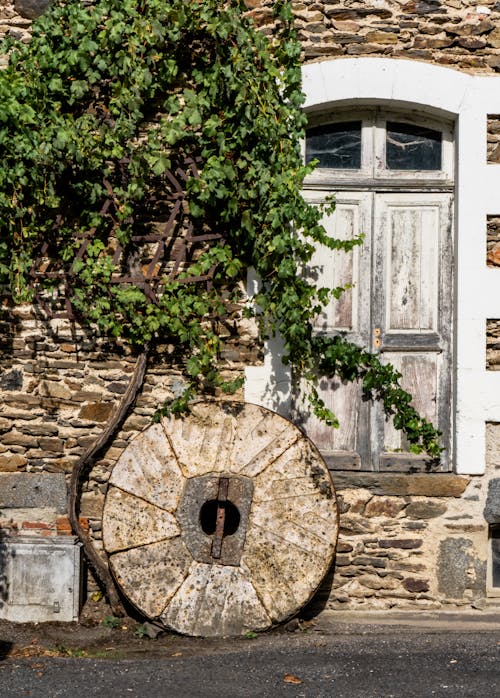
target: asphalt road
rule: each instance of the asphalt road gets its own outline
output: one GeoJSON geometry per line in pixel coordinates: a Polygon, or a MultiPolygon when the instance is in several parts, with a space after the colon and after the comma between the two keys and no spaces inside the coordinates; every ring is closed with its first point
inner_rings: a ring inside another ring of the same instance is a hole
{"type": "Polygon", "coordinates": [[[450,697],[500,698],[500,626],[492,626],[486,631],[437,628],[355,625],[337,631],[284,634],[214,645],[197,644],[195,652],[177,651],[170,646],[163,656],[146,651],[141,658],[113,659],[36,657],[27,658],[7,657],[0,663],[0,698],[38,697],[99,698],[129,697],[138,698],[206,698],[271,697],[393,698],[450,697]]]}

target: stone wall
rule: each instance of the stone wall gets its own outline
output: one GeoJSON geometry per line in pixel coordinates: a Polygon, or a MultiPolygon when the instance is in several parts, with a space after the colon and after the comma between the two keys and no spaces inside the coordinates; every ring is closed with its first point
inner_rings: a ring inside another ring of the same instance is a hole
{"type": "MultiPolygon", "coordinates": [[[[332,473],[340,504],[340,537],[334,569],[317,597],[329,608],[370,609],[441,609],[481,607],[485,606],[488,527],[484,514],[490,478],[500,477],[500,424],[488,425],[488,475],[464,478],[452,474],[332,473]]],[[[113,352],[102,343],[60,320],[43,321],[26,306],[1,324],[0,385],[0,528],[14,536],[58,536],[70,534],[65,505],[65,483],[76,460],[101,429],[125,390],[135,359],[116,348],[113,352]]],[[[162,401],[183,389],[180,371],[170,364],[167,347],[164,354],[154,357],[142,392],[133,411],[111,445],[93,469],[84,488],[81,513],[83,525],[90,528],[97,546],[101,550],[101,516],[108,480],[115,462],[128,442],[150,423],[154,412],[162,401]]],[[[240,346],[250,359],[254,339],[251,327],[240,333],[237,344],[228,344],[228,352],[236,359],[240,346]]],[[[236,374],[241,368],[241,362],[227,363],[227,370],[236,374]]],[[[88,589],[95,590],[95,582],[89,577],[88,589]]]]}
{"type": "Polygon", "coordinates": [[[486,575],[487,538],[483,513],[486,484],[484,478],[462,478],[452,475],[397,476],[390,474],[354,476],[334,474],[341,508],[340,538],[332,585],[327,604],[330,608],[371,609],[427,609],[432,610],[485,605],[486,575]]]}
{"type": "MultiPolygon", "coordinates": [[[[486,567],[489,528],[483,514],[490,479],[500,475],[500,425],[491,423],[488,427],[488,474],[464,479],[450,474],[417,475],[333,473],[341,507],[340,539],[334,569],[319,594],[329,608],[422,608],[482,607],[487,590],[486,567]]],[[[134,367],[134,357],[119,347],[112,348],[62,321],[45,321],[27,307],[17,313],[0,316],[0,525],[12,535],[61,535],[70,533],[61,492],[75,462],[103,427],[123,393],[134,367]]],[[[379,56],[417,59],[472,72],[489,73],[500,72],[500,3],[489,1],[479,4],[461,1],[331,0],[325,3],[308,0],[293,3],[306,61],[345,56],[379,56]]],[[[182,376],[171,357],[171,348],[166,347],[152,361],[142,393],[119,434],[92,471],[83,491],[81,516],[100,547],[102,507],[112,467],[128,442],[149,424],[156,409],[164,400],[182,391],[182,376]]],[[[224,350],[228,374],[237,375],[245,363],[259,361],[252,325],[240,325],[238,338],[228,342],[224,350]]],[[[30,23],[27,0],[14,3],[0,0],[0,35],[11,34],[23,41],[28,40],[30,23]]],[[[267,32],[271,27],[270,0],[246,0],[255,22],[267,32]]],[[[500,357],[500,321],[492,320],[489,328],[488,351],[489,368],[496,368],[496,352],[500,357]]],[[[488,220],[488,263],[496,266],[497,217],[488,220]]],[[[489,160],[497,163],[498,119],[492,116],[489,131],[489,160]]]]}
{"type": "MultiPolygon", "coordinates": [[[[500,3],[490,0],[478,3],[467,0],[376,0],[327,0],[323,2],[305,0],[293,3],[299,36],[304,48],[304,57],[306,61],[339,56],[381,56],[422,60],[467,71],[494,73],[500,70],[500,3]]],[[[271,23],[271,1],[246,0],[256,24],[269,30],[271,23]]]]}
{"type": "Polygon", "coordinates": [[[486,368],[493,371],[500,370],[500,319],[488,319],[486,323],[486,368]]]}
{"type": "MultiPolygon", "coordinates": [[[[469,0],[326,0],[322,2],[315,0],[300,0],[293,3],[299,38],[303,43],[305,61],[329,57],[352,56],[379,56],[416,59],[473,72],[492,73],[500,71],[500,2],[485,0],[479,3],[469,0]]],[[[30,20],[46,7],[47,0],[0,0],[0,35],[9,34],[23,40],[28,40],[30,20]]],[[[256,25],[268,33],[272,27],[272,0],[245,0],[256,25]]]]}
{"type": "MultiPolygon", "coordinates": [[[[101,340],[62,320],[47,320],[40,317],[28,305],[13,313],[0,309],[0,490],[0,528],[12,535],[39,534],[44,536],[70,533],[63,494],[61,506],[61,481],[68,480],[73,466],[103,428],[126,389],[135,364],[135,358],[119,346],[109,347],[101,340]],[[41,490],[39,483],[44,476],[47,482],[41,490]],[[20,501],[19,491],[29,493],[20,501]]],[[[133,409],[108,450],[96,464],[84,486],[81,507],[82,523],[90,528],[96,541],[100,541],[101,513],[108,481],[113,465],[128,442],[150,423],[156,410],[168,399],[181,393],[184,386],[181,372],[173,357],[173,347],[164,346],[151,358],[144,385],[133,409]]],[[[258,362],[261,350],[255,343],[255,326],[250,322],[242,321],[237,330],[226,327],[222,357],[225,361],[225,375],[233,379],[243,371],[243,362],[258,362]]]]}
{"type": "MultiPolygon", "coordinates": [[[[500,476],[500,425],[488,426],[488,476],[464,478],[452,474],[332,473],[341,511],[339,544],[334,569],[318,597],[330,608],[407,609],[411,608],[436,609],[480,607],[485,604],[488,527],[483,514],[490,477],[500,476]]],[[[26,307],[4,319],[0,329],[2,341],[0,360],[0,527],[12,536],[58,536],[70,534],[65,505],[65,483],[77,458],[100,431],[126,388],[135,358],[116,348],[113,352],[102,343],[60,320],[44,321],[26,307]]],[[[142,392],[133,411],[111,445],[92,470],[82,492],[82,524],[89,527],[99,550],[101,546],[101,516],[108,480],[115,462],[128,442],[150,423],[154,412],[162,401],[183,389],[181,372],[170,364],[167,347],[164,354],[154,357],[142,392]]],[[[228,352],[235,359],[240,348],[251,359],[253,336],[251,327],[240,333],[237,344],[228,344],[228,352]]],[[[236,374],[241,368],[241,362],[227,363],[227,370],[236,374]]],[[[95,582],[89,577],[88,589],[95,590],[95,582]]]]}
{"type": "Polygon", "coordinates": [[[462,477],[451,474],[408,475],[383,473],[332,473],[340,507],[340,531],[334,570],[321,589],[316,600],[332,609],[420,610],[483,609],[489,605],[488,560],[489,555],[488,524],[500,522],[500,423],[488,423],[486,430],[487,463],[485,476],[462,477]]]}

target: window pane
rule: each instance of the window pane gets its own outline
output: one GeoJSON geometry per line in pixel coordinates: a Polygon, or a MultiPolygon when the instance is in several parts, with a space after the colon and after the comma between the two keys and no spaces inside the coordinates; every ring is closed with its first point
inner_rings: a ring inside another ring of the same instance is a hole
{"type": "Polygon", "coordinates": [[[388,169],[403,170],[441,170],[441,164],[442,136],[441,132],[405,123],[387,122],[386,151],[386,164],[388,169]]]}
{"type": "Polygon", "coordinates": [[[361,165],[361,121],[354,121],[327,125],[308,129],[306,137],[306,162],[317,159],[321,168],[345,169],[359,169],[361,165]]]}

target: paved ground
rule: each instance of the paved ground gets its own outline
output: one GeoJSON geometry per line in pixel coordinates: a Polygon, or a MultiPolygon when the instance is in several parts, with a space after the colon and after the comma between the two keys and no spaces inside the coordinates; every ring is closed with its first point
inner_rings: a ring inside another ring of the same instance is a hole
{"type": "Polygon", "coordinates": [[[372,614],[326,613],[289,631],[280,630],[254,637],[226,640],[200,640],[165,634],[153,639],[140,638],[137,624],[129,621],[114,629],[101,624],[88,627],[77,625],[14,625],[0,622],[0,698],[28,696],[50,698],[58,696],[77,698],[122,696],[191,698],[217,696],[223,698],[262,696],[361,698],[407,698],[448,697],[495,698],[500,695],[500,615],[477,612],[466,614],[372,614]]]}

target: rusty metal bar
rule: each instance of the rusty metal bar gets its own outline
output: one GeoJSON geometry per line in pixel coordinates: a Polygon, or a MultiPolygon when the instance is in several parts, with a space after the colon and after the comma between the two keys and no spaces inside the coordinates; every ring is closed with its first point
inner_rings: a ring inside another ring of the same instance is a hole
{"type": "MultiPolygon", "coordinates": [[[[115,245],[112,251],[108,248],[107,254],[111,254],[114,268],[110,284],[132,284],[142,290],[149,302],[157,304],[167,281],[175,281],[181,284],[204,284],[208,289],[212,288],[217,265],[201,275],[186,275],[189,266],[203,250],[224,239],[221,234],[210,229],[210,225],[203,225],[200,230],[195,230],[188,211],[183,203],[186,199],[186,184],[192,176],[197,178],[203,163],[201,158],[187,156],[164,176],[165,191],[157,192],[162,216],[166,214],[165,205],[168,201],[168,214],[163,222],[163,230],[160,234],[144,229],[144,234],[132,234],[132,240],[137,246],[141,271],[136,275],[127,269],[126,251],[116,238],[115,233],[119,226],[115,213],[117,199],[111,182],[105,176],[102,181],[105,191],[100,215],[105,218],[109,239],[115,238],[115,245]]],[[[71,302],[70,285],[75,275],[73,268],[74,261],[85,260],[89,246],[98,231],[95,226],[88,230],[75,232],[75,239],[78,243],[73,262],[66,268],[61,260],[51,257],[51,248],[48,240],[44,240],[36,254],[30,272],[31,281],[39,304],[45,314],[50,317],[75,317],[71,302]],[[59,312],[50,299],[44,299],[43,280],[52,281],[60,280],[64,287],[63,312],[59,312]]],[[[128,161],[124,159],[119,163],[121,168],[126,168],[128,161]]],[[[56,227],[65,221],[59,213],[56,227]]]]}
{"type": "Polygon", "coordinates": [[[221,555],[224,532],[226,511],[226,503],[228,494],[229,482],[229,478],[225,477],[221,477],[219,480],[219,485],[217,499],[217,505],[216,526],[212,545],[211,554],[214,559],[220,559],[221,555]]]}

